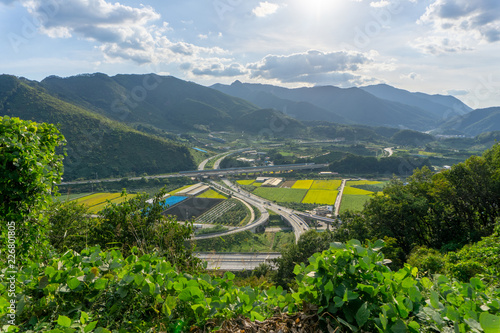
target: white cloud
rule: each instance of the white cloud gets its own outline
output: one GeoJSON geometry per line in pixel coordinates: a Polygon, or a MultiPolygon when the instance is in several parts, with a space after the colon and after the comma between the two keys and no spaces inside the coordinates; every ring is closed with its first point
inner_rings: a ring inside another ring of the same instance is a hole
{"type": "Polygon", "coordinates": [[[400,75],[400,78],[403,79],[420,80],[422,76],[414,72],[412,72],[408,74],[404,74],[400,75]]]}
{"type": "Polygon", "coordinates": [[[281,56],[273,55],[268,55],[259,62],[250,64],[246,67],[251,71],[251,78],[273,79],[277,79],[283,82],[302,82],[307,83],[333,81],[338,84],[350,82],[360,79],[360,77],[352,73],[357,71],[359,67],[372,61],[367,56],[359,52],[352,52],[342,51],[325,53],[318,51],[312,50],[307,52],[281,56]]]}
{"type": "MultiPolygon", "coordinates": [[[[166,37],[165,33],[172,30],[165,21],[158,25],[153,24],[162,18],[151,6],[131,7],[117,3],[111,3],[104,0],[53,0],[49,1],[37,0],[27,0],[23,4],[33,16],[39,18],[40,24],[39,31],[53,38],[83,37],[88,40],[96,42],[108,61],[125,60],[130,60],[140,64],[161,62],[165,63],[189,61],[205,55],[222,54],[227,52],[217,47],[207,48],[184,42],[173,42],[166,37]]],[[[206,35],[200,35],[201,40],[206,35]]]]}
{"type": "Polygon", "coordinates": [[[422,52],[427,54],[438,55],[446,53],[457,53],[469,51],[474,49],[469,46],[473,43],[465,41],[471,39],[466,36],[462,36],[462,40],[456,38],[456,36],[450,36],[447,34],[443,34],[440,36],[429,36],[416,38],[415,40],[410,42],[411,46],[418,49],[422,52]]]}
{"type": "MultiPolygon", "coordinates": [[[[455,52],[461,50],[455,46],[466,39],[475,46],[479,42],[492,43],[500,41],[500,2],[497,0],[478,0],[474,1],[466,0],[435,0],[428,7],[417,23],[424,24],[432,25],[436,34],[447,34],[441,44],[449,43],[454,45],[450,48],[444,47],[445,52],[455,52]]],[[[470,49],[470,46],[464,49],[470,49]]],[[[471,45],[471,43],[466,44],[471,45]]]]}
{"type": "Polygon", "coordinates": [[[386,0],[381,0],[377,2],[372,2],[371,1],[370,6],[376,8],[380,8],[385,7],[390,5],[390,2],[386,0]]]}
{"type": "Polygon", "coordinates": [[[253,14],[258,17],[264,17],[273,14],[279,9],[279,5],[274,3],[270,3],[266,1],[264,2],[260,2],[258,7],[254,8],[252,11],[253,14]]]}
{"type": "Polygon", "coordinates": [[[225,77],[231,77],[243,75],[247,74],[247,70],[242,65],[235,63],[229,65],[225,65],[221,63],[215,63],[210,66],[206,66],[192,69],[191,73],[197,76],[202,76],[225,77]]]}

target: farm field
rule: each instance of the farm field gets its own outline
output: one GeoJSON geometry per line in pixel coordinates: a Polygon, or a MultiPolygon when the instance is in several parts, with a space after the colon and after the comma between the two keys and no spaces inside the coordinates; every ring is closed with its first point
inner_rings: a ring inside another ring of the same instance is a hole
{"type": "Polygon", "coordinates": [[[238,180],[237,183],[241,185],[253,185],[251,184],[255,181],[252,179],[250,180],[238,180]]]}
{"type": "Polygon", "coordinates": [[[133,198],[136,194],[128,194],[122,197],[120,193],[94,193],[74,200],[81,204],[83,204],[89,208],[89,212],[96,213],[103,209],[108,203],[108,200],[112,202],[117,204],[122,202],[127,199],[133,198]]]}
{"type": "Polygon", "coordinates": [[[306,195],[302,201],[302,203],[312,203],[322,205],[332,205],[335,203],[337,195],[338,195],[338,191],[334,190],[314,190],[312,189],[308,191],[306,195]]]}
{"type": "Polygon", "coordinates": [[[84,197],[93,194],[91,193],[76,193],[74,194],[61,194],[61,195],[57,197],[53,197],[55,201],[62,202],[67,202],[84,197]]]}
{"type": "Polygon", "coordinates": [[[369,196],[374,193],[374,192],[366,190],[353,187],[349,186],[345,186],[344,190],[343,195],[364,195],[369,196]]]}
{"type": "Polygon", "coordinates": [[[340,187],[341,183],[341,180],[314,180],[310,188],[312,190],[336,190],[340,187]]]}
{"type": "Polygon", "coordinates": [[[367,195],[347,195],[343,194],[340,210],[340,214],[348,210],[355,211],[359,211],[363,209],[365,202],[367,202],[371,197],[367,195]]]}
{"type": "Polygon", "coordinates": [[[348,181],[346,182],[346,186],[361,185],[376,185],[383,184],[383,182],[377,181],[359,180],[355,181],[348,181]]]}
{"type": "Polygon", "coordinates": [[[277,188],[261,187],[254,190],[253,193],[256,195],[271,201],[284,202],[301,202],[306,194],[307,190],[303,189],[297,189],[277,188]]]}
{"type": "Polygon", "coordinates": [[[199,198],[207,198],[222,199],[226,199],[227,197],[217,192],[212,189],[210,189],[197,196],[199,198]]]}
{"type": "Polygon", "coordinates": [[[310,189],[314,181],[312,180],[297,180],[293,186],[292,187],[292,188],[301,189],[310,189]]]}
{"type": "Polygon", "coordinates": [[[193,185],[193,184],[189,185],[186,185],[176,189],[169,192],[168,193],[168,194],[173,195],[174,195],[178,192],[187,188],[193,185]]]}

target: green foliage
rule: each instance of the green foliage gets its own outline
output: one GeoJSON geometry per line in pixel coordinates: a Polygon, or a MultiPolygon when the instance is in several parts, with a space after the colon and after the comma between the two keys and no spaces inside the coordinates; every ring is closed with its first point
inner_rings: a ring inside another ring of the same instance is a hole
{"type": "Polygon", "coordinates": [[[473,277],[479,276],[485,281],[499,286],[500,276],[500,236],[498,232],[489,237],[485,237],[480,241],[474,244],[464,246],[462,249],[456,252],[449,252],[446,256],[446,261],[445,268],[448,275],[461,281],[467,281],[473,277]]]}
{"type": "Polygon", "coordinates": [[[235,226],[239,225],[250,213],[245,205],[240,201],[236,199],[228,199],[236,205],[227,211],[211,223],[215,224],[228,225],[235,226]]]}
{"type": "MultiPolygon", "coordinates": [[[[118,332],[142,332],[147,331],[180,332],[188,331],[192,327],[202,327],[211,319],[217,321],[242,315],[261,320],[269,316],[276,307],[282,310],[287,306],[292,310],[292,297],[280,288],[274,288],[264,291],[248,287],[239,288],[234,285],[232,273],[227,273],[220,277],[212,277],[206,274],[191,275],[180,272],[168,261],[156,254],[147,254],[140,256],[133,254],[124,258],[120,252],[115,250],[103,252],[97,246],[78,253],[69,250],[61,256],[54,257],[45,265],[33,262],[18,273],[18,302],[17,315],[20,332],[34,332],[54,330],[64,332],[100,332],[104,328],[118,332]]],[[[2,281],[0,301],[0,323],[4,324],[6,317],[6,300],[4,293],[7,283],[2,281]]]]}
{"type": "Polygon", "coordinates": [[[291,232],[265,233],[259,234],[254,234],[249,231],[241,232],[221,237],[195,241],[196,250],[206,252],[212,251],[219,252],[277,252],[294,243],[294,234],[291,232]]]}
{"type": "Polygon", "coordinates": [[[411,130],[402,130],[392,135],[391,141],[399,145],[412,146],[420,147],[424,146],[428,142],[434,141],[434,137],[428,134],[411,130]]]}
{"type": "MultiPolygon", "coordinates": [[[[3,235],[8,235],[7,223],[15,225],[10,234],[16,239],[16,246],[17,258],[22,259],[29,255],[33,255],[40,246],[44,233],[45,222],[42,217],[38,215],[51,201],[51,196],[54,189],[54,184],[60,182],[62,174],[62,156],[56,153],[56,148],[64,144],[65,140],[55,126],[47,124],[38,124],[34,122],[21,120],[17,118],[6,117],[0,117],[0,221],[3,235]]],[[[7,243],[7,237],[2,237],[2,249],[7,243]]]]}
{"type": "Polygon", "coordinates": [[[434,249],[430,249],[425,247],[417,247],[413,249],[408,259],[407,263],[414,267],[416,267],[422,272],[429,274],[444,273],[445,258],[441,253],[434,249]]]}
{"type": "Polygon", "coordinates": [[[442,275],[436,275],[433,281],[425,277],[419,278],[418,269],[409,265],[395,272],[382,264],[384,257],[379,251],[385,242],[380,240],[364,248],[358,240],[351,240],[347,244],[333,243],[329,249],[310,258],[307,266],[303,263],[295,267],[294,271],[297,275],[298,287],[293,296],[297,302],[307,302],[316,306],[320,315],[327,318],[331,315],[351,331],[388,332],[420,332],[424,331],[457,332],[496,332],[500,323],[500,294],[498,290],[489,289],[477,278],[470,279],[470,283],[461,283],[453,281],[442,275]]]}
{"type": "Polygon", "coordinates": [[[296,264],[304,263],[307,262],[308,258],[315,253],[320,252],[328,248],[330,243],[333,241],[333,234],[329,231],[322,232],[320,233],[314,230],[310,230],[303,234],[302,234],[297,244],[294,243],[280,251],[282,256],[280,258],[274,259],[274,262],[277,267],[276,271],[272,274],[271,278],[274,283],[283,287],[283,288],[287,288],[294,283],[295,279],[294,280],[295,275],[293,271],[296,264]]]}

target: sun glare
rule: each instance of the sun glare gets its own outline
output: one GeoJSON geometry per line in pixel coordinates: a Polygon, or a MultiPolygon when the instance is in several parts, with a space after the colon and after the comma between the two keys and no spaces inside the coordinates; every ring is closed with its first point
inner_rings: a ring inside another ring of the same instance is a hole
{"type": "Polygon", "coordinates": [[[339,1],[337,0],[299,0],[296,2],[299,8],[302,13],[308,15],[312,15],[316,17],[321,17],[328,13],[331,14],[332,10],[334,10],[338,7],[339,1]]]}

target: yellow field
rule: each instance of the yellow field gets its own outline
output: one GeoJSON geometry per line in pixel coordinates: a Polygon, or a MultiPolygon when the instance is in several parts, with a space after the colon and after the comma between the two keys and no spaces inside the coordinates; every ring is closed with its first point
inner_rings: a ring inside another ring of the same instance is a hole
{"type": "Polygon", "coordinates": [[[253,185],[251,184],[255,181],[253,180],[238,180],[237,183],[241,185],[253,185]]]}
{"type": "Polygon", "coordinates": [[[108,200],[113,203],[118,204],[128,199],[132,198],[136,196],[135,194],[128,194],[122,198],[121,193],[96,193],[80,198],[76,199],[75,201],[81,204],[83,204],[89,208],[89,212],[96,213],[103,209],[108,203],[108,200]]]}
{"type": "Polygon", "coordinates": [[[173,195],[180,191],[189,187],[193,185],[186,185],[184,186],[179,188],[175,190],[168,192],[168,194],[173,195]]]}
{"type": "Polygon", "coordinates": [[[344,189],[343,194],[346,195],[370,195],[374,193],[374,192],[369,191],[352,187],[348,186],[347,185],[344,189]]]}
{"type": "Polygon", "coordinates": [[[120,197],[121,193],[95,193],[75,200],[76,202],[81,203],[87,206],[87,207],[91,207],[97,205],[101,203],[106,202],[106,200],[111,200],[120,197]]]}
{"type": "Polygon", "coordinates": [[[313,183],[315,181],[311,180],[297,180],[292,187],[292,188],[303,189],[309,189],[313,183]]]}
{"type": "Polygon", "coordinates": [[[338,192],[339,191],[333,190],[314,190],[312,189],[308,191],[306,195],[302,201],[302,203],[311,203],[316,204],[331,205],[335,204],[336,199],[338,192]]]}
{"type": "Polygon", "coordinates": [[[346,184],[347,186],[356,185],[373,185],[380,184],[383,182],[377,181],[360,180],[358,181],[347,181],[346,184]]]}
{"type": "Polygon", "coordinates": [[[314,181],[310,189],[315,190],[336,190],[339,188],[341,184],[341,180],[314,180],[314,181]]]}
{"type": "Polygon", "coordinates": [[[211,189],[209,189],[196,197],[201,198],[205,198],[222,199],[228,199],[225,196],[211,189]]]}

